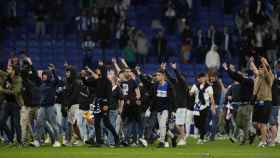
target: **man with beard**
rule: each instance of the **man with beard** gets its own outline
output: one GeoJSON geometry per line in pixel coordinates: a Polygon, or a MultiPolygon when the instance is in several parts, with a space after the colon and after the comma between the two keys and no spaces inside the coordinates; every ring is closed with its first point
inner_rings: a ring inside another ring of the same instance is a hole
{"type": "Polygon", "coordinates": [[[1,112],[0,125],[0,129],[4,131],[6,134],[10,142],[13,142],[13,133],[8,127],[7,129],[6,123],[9,117],[11,117],[12,127],[16,131],[17,141],[20,146],[22,145],[22,139],[20,121],[20,107],[24,105],[23,99],[22,96],[22,79],[19,74],[19,70],[16,67],[12,66],[8,66],[7,71],[7,72],[0,70],[0,78],[4,79],[5,81],[3,86],[0,86],[0,93],[2,93],[3,94],[6,101],[7,102],[3,105],[3,109],[1,112]]]}

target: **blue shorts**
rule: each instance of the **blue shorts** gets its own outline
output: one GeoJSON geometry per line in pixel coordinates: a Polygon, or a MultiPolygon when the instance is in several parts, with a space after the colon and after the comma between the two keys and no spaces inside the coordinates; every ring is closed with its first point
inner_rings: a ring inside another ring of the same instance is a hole
{"type": "Polygon", "coordinates": [[[269,122],[270,125],[278,125],[278,119],[279,111],[279,107],[277,106],[272,106],[272,109],[269,122]]]}

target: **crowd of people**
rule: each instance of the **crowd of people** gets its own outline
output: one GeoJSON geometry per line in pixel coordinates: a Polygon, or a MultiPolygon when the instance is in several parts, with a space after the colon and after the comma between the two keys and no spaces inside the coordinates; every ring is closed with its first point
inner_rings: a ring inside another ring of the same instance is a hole
{"type": "MultiPolygon", "coordinates": [[[[201,28],[194,35],[190,22],[190,12],[185,12],[186,8],[192,9],[192,0],[186,1],[187,5],[179,5],[182,1],[162,0],[162,19],[152,21],[152,29],[160,29],[151,42],[142,30],[129,25],[127,12],[131,6],[129,0],[124,0],[114,3],[103,1],[83,0],[80,5],[81,11],[80,15],[74,17],[81,39],[81,45],[84,55],[83,67],[80,71],[73,65],[64,63],[64,75],[59,76],[55,65],[49,64],[47,70],[37,70],[27,52],[23,51],[11,57],[4,68],[0,72],[0,137],[2,142],[8,145],[16,143],[19,147],[33,146],[39,147],[45,144],[50,144],[54,147],[69,146],[82,146],[87,144],[94,147],[107,147],[148,146],[158,142],[158,147],[173,147],[186,145],[191,136],[197,139],[197,144],[202,144],[219,139],[229,139],[232,143],[247,144],[253,144],[255,139],[259,137],[258,147],[273,147],[280,143],[279,116],[280,96],[280,63],[277,59],[279,55],[279,1],[273,1],[272,15],[267,14],[263,1],[257,0],[246,5],[236,16],[237,35],[226,26],[221,31],[212,24],[205,34],[201,28]],[[167,35],[176,34],[178,30],[181,35],[181,49],[182,63],[201,63],[205,61],[208,71],[197,73],[195,85],[187,82],[188,75],[193,72],[182,72],[178,63],[168,63],[169,53],[167,35]],[[151,45],[159,63],[158,71],[146,75],[140,65],[145,65],[151,45]],[[109,62],[105,60],[105,52],[112,43],[123,50],[123,58],[112,58],[109,62]],[[92,54],[96,47],[101,47],[104,55],[97,63],[92,63],[92,54]],[[223,78],[219,78],[220,74],[226,72],[233,81],[230,85],[223,84],[223,78]],[[240,56],[240,65],[232,66],[232,56],[240,56]],[[166,32],[161,22],[166,25],[166,32]]],[[[35,22],[35,31],[38,37],[46,35],[46,22],[51,16],[54,26],[54,36],[64,34],[65,29],[63,5],[63,0],[58,0],[49,7],[47,2],[32,3],[35,22]]],[[[9,17],[17,17],[16,1],[12,0],[9,4],[9,17]]],[[[203,6],[209,6],[209,0],[203,0],[203,6]]],[[[232,12],[230,8],[225,8],[227,13],[232,12]]],[[[141,1],[133,1],[134,3],[145,3],[141,1]]],[[[226,1],[228,6],[233,1],[226,1]]]]}
{"type": "Polygon", "coordinates": [[[64,76],[59,76],[56,71],[55,65],[49,64],[47,70],[36,70],[26,52],[22,51],[19,56],[14,56],[9,59],[6,70],[0,70],[0,84],[1,112],[0,123],[1,139],[6,145],[15,143],[21,147],[32,145],[36,147],[51,143],[53,147],[68,146],[81,146],[87,144],[97,147],[107,146],[111,147],[140,146],[146,147],[158,141],[158,147],[173,147],[186,145],[190,136],[196,136],[198,144],[202,144],[222,138],[227,138],[234,143],[247,144],[253,144],[255,137],[260,139],[259,147],[274,146],[280,142],[278,127],[279,119],[278,115],[280,102],[279,93],[279,64],[277,71],[271,68],[266,58],[260,57],[260,64],[255,65],[256,58],[250,57],[250,71],[238,71],[233,65],[224,63],[223,67],[233,81],[231,85],[226,86],[219,77],[217,69],[211,69],[207,72],[202,72],[197,75],[195,84],[191,85],[187,82],[185,73],[193,73],[180,71],[178,64],[174,63],[168,64],[164,63],[160,64],[158,70],[151,74],[145,74],[139,66],[129,67],[123,58],[118,59],[114,58],[109,62],[104,62],[100,60],[94,68],[85,67],[79,71],[72,65],[65,63],[65,71],[64,76]]]}

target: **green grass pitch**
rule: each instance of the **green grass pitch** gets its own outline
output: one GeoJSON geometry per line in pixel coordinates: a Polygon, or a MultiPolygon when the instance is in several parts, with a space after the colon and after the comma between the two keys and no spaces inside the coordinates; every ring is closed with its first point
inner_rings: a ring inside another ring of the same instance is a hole
{"type": "Polygon", "coordinates": [[[257,148],[255,144],[251,146],[249,145],[241,146],[237,144],[233,144],[226,140],[221,141],[209,142],[203,145],[196,145],[194,140],[188,141],[188,145],[182,147],[172,148],[159,149],[154,146],[146,148],[137,147],[137,148],[130,147],[126,148],[90,148],[85,146],[83,147],[71,147],[53,148],[48,146],[44,146],[40,148],[34,148],[30,147],[26,148],[20,148],[8,146],[0,145],[0,158],[280,158],[280,146],[273,148],[265,147],[267,148],[257,148]]]}

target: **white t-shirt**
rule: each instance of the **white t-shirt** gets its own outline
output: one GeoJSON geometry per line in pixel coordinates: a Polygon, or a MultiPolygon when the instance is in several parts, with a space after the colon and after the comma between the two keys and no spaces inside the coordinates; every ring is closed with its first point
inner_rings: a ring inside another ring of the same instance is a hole
{"type": "MultiPolygon", "coordinates": [[[[214,94],[212,86],[209,85],[205,90],[204,93],[205,105],[201,105],[200,108],[200,110],[202,110],[210,106],[211,102],[210,96],[214,96],[212,95],[214,94]]],[[[191,94],[192,92],[195,96],[195,103],[198,104],[200,103],[199,96],[199,90],[197,86],[198,85],[193,85],[190,91],[191,94]]],[[[203,89],[205,85],[200,85],[200,89],[203,89]]]]}

